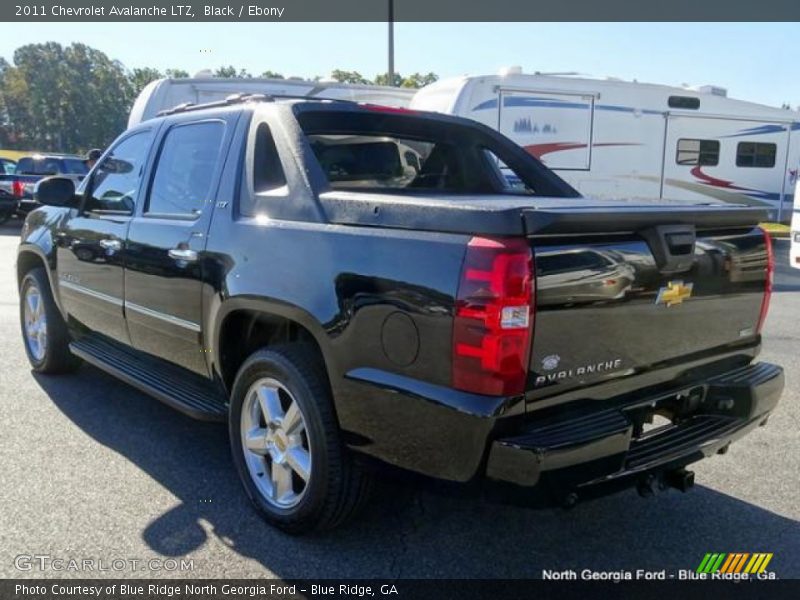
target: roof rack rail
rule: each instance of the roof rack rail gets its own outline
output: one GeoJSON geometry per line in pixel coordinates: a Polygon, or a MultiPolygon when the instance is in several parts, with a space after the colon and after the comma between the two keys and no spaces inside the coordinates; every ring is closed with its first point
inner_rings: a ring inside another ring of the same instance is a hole
{"type": "Polygon", "coordinates": [[[273,102],[277,99],[295,99],[313,101],[321,101],[337,102],[353,104],[358,104],[358,101],[299,95],[264,94],[258,93],[236,93],[228,96],[223,100],[199,104],[188,102],[182,103],[171,108],[162,110],[157,113],[157,116],[166,116],[174,114],[211,108],[223,107],[230,105],[251,102],[273,102]]]}

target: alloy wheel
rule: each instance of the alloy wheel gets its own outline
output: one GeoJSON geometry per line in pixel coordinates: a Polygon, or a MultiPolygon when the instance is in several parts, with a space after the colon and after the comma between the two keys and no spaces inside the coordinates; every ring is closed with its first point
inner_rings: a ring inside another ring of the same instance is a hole
{"type": "Polygon", "coordinates": [[[306,428],[306,422],[299,405],[287,388],[273,378],[261,378],[251,385],[246,395],[241,415],[241,440],[248,471],[258,491],[267,502],[281,509],[293,508],[301,501],[308,487],[311,475],[312,449],[306,428]]]}

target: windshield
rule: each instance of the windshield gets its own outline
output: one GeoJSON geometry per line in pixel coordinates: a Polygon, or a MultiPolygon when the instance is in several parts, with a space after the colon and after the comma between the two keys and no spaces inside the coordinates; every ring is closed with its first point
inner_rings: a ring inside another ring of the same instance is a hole
{"type": "Polygon", "coordinates": [[[493,194],[533,195],[562,197],[578,195],[573,189],[535,159],[526,154],[509,140],[474,126],[441,119],[392,113],[351,111],[309,110],[298,113],[298,119],[313,152],[331,188],[340,190],[377,191],[386,193],[493,194]]]}

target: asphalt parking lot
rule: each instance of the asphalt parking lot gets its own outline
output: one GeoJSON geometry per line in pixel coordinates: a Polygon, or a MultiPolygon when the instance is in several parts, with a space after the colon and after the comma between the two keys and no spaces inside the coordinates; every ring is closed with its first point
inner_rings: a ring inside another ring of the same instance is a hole
{"type": "Polygon", "coordinates": [[[779,265],[762,358],[785,366],[788,388],[769,424],[732,446],[730,453],[696,464],[697,484],[691,493],[669,492],[644,501],[631,491],[578,506],[574,511],[538,511],[486,503],[478,498],[439,494],[385,483],[361,519],[344,529],[316,537],[292,538],[265,526],[248,505],[230,462],[225,426],[192,421],[92,367],[84,367],[75,375],[63,377],[33,376],[27,364],[19,332],[14,260],[19,226],[0,226],[0,473],[0,577],[41,576],[150,576],[322,578],[337,577],[425,577],[484,578],[540,577],[543,569],[695,569],[706,552],[774,552],[770,568],[781,578],[800,578],[800,281],[800,272],[787,267],[788,243],[776,243],[779,265]],[[182,557],[193,560],[193,572],[111,570],[92,573],[17,570],[14,557],[35,554],[67,559],[142,560],[182,557]]]}

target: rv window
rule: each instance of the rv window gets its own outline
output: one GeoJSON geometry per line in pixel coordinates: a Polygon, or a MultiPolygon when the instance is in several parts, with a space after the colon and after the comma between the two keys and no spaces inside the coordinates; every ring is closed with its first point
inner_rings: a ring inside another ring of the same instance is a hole
{"type": "Polygon", "coordinates": [[[700,99],[695,97],[679,96],[670,96],[668,99],[668,105],[670,108],[689,109],[695,110],[700,108],[700,99]]]}
{"type": "Polygon", "coordinates": [[[776,144],[768,143],[746,142],[740,142],[737,147],[736,166],[741,167],[770,168],[775,167],[777,147],[776,144]]]}
{"type": "Polygon", "coordinates": [[[254,167],[253,180],[255,193],[264,193],[278,190],[286,185],[286,179],[272,133],[266,123],[260,123],[257,129],[255,143],[253,163],[254,167]]]}
{"type": "Polygon", "coordinates": [[[683,139],[679,139],[677,145],[676,164],[682,165],[717,166],[719,161],[720,143],[715,140],[683,139]]]}

